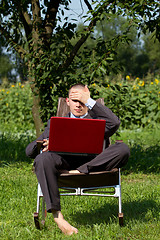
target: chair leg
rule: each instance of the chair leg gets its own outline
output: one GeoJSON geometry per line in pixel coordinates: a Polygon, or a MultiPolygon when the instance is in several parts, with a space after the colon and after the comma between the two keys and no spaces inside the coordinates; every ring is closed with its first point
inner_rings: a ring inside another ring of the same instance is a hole
{"type": "Polygon", "coordinates": [[[38,182],[37,198],[37,212],[34,213],[34,219],[35,225],[37,229],[40,229],[44,226],[45,222],[45,218],[47,214],[47,212],[45,208],[45,203],[43,195],[41,189],[40,185],[38,182]]]}
{"type": "Polygon", "coordinates": [[[123,222],[123,213],[119,213],[118,215],[119,221],[119,225],[122,227],[124,223],[123,222]]]}
{"type": "Polygon", "coordinates": [[[45,208],[45,202],[43,197],[42,204],[42,221],[41,222],[43,226],[45,223],[45,219],[47,215],[47,212],[45,208]]]}
{"type": "Polygon", "coordinates": [[[122,227],[124,224],[123,218],[122,207],[121,192],[121,181],[120,168],[119,171],[119,186],[118,190],[119,202],[119,211],[118,215],[119,221],[119,225],[122,227]]]}
{"type": "MultiPolygon", "coordinates": [[[[47,212],[45,208],[45,202],[43,197],[41,197],[42,199],[42,206],[40,210],[40,205],[38,206],[38,211],[34,213],[34,219],[35,227],[40,230],[41,229],[42,229],[45,223],[45,219],[47,215],[47,212]]],[[[40,201],[38,203],[40,204],[40,201]]]]}
{"type": "Polygon", "coordinates": [[[34,213],[34,219],[35,227],[40,230],[41,229],[39,219],[39,214],[38,213],[34,213]]]}

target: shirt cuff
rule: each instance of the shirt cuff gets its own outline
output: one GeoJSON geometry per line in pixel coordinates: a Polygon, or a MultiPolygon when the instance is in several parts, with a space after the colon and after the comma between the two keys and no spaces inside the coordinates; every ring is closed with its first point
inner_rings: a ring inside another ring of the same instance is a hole
{"type": "Polygon", "coordinates": [[[85,105],[91,110],[94,106],[96,103],[96,101],[91,98],[90,97],[85,105]]]}

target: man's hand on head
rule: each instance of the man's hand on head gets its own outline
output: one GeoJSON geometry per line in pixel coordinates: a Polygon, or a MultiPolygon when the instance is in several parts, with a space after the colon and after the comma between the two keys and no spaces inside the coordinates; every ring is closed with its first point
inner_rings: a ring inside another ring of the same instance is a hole
{"type": "Polygon", "coordinates": [[[86,84],[84,88],[85,89],[73,89],[70,93],[69,97],[73,100],[76,100],[82,102],[84,104],[86,104],[88,100],[90,97],[90,92],[86,84]]]}

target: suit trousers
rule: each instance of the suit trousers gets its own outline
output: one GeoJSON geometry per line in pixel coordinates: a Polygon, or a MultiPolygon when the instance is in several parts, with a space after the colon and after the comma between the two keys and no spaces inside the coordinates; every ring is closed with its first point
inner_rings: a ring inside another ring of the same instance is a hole
{"type": "Polygon", "coordinates": [[[58,178],[60,171],[64,169],[69,170],[76,169],[83,173],[89,174],[89,172],[98,171],[110,170],[114,168],[120,168],[124,166],[127,162],[130,154],[130,151],[128,147],[125,143],[120,143],[120,142],[112,145],[107,148],[100,154],[96,156],[85,157],[79,156],[65,156],[59,155],[53,152],[45,152],[36,156],[34,163],[35,171],[36,175],[41,187],[46,204],[47,211],[51,213],[51,209],[59,211],[61,210],[60,201],[60,196],[58,186],[58,178]]]}

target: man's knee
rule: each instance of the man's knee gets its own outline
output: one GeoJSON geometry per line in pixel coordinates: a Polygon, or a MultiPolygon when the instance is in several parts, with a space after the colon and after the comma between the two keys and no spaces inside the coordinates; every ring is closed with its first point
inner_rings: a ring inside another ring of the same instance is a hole
{"type": "Polygon", "coordinates": [[[44,169],[52,166],[53,169],[54,163],[54,157],[53,159],[49,152],[44,152],[44,153],[37,155],[34,162],[35,170],[38,168],[42,168],[44,169]]]}
{"type": "Polygon", "coordinates": [[[54,170],[55,169],[59,169],[62,165],[63,167],[63,162],[60,156],[55,153],[51,152],[45,152],[43,153],[38,155],[35,159],[34,164],[36,168],[37,165],[37,168],[50,169],[54,170]]]}
{"type": "Polygon", "coordinates": [[[123,165],[125,165],[128,161],[130,154],[130,150],[128,146],[124,143],[118,143],[119,147],[119,156],[121,160],[123,165]]]}
{"type": "Polygon", "coordinates": [[[124,143],[120,143],[120,150],[122,151],[120,151],[123,157],[124,156],[129,157],[130,155],[130,150],[128,146],[124,143]]]}

